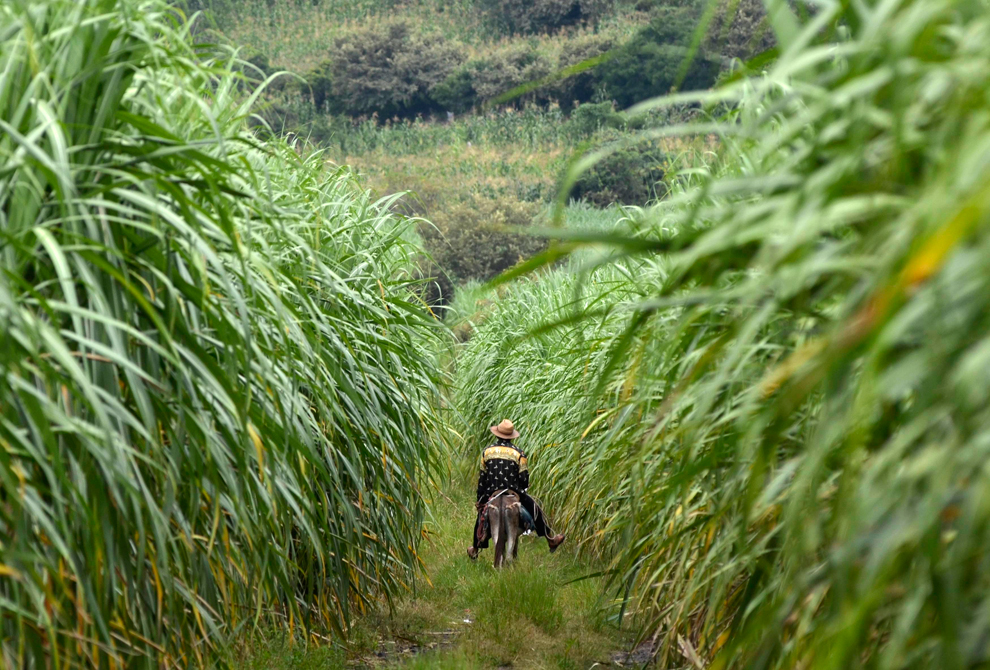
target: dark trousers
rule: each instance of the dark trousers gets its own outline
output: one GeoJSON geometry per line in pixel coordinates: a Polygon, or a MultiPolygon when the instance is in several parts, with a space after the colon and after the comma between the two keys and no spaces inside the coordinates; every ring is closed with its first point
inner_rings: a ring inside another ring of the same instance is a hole
{"type": "MultiPolygon", "coordinates": [[[[545,513],[532,497],[525,493],[518,493],[521,504],[533,519],[533,530],[541,537],[552,537],[554,533],[545,513]]],[[[478,549],[489,547],[490,531],[486,526],[483,530],[481,526],[484,522],[483,512],[477,515],[473,536],[473,547],[478,549]],[[483,532],[483,537],[479,538],[479,532],[483,532]]]]}

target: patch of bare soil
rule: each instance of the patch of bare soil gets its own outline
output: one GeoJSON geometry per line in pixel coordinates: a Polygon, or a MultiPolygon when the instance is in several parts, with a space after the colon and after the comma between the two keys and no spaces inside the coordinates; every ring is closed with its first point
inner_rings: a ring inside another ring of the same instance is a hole
{"type": "Polygon", "coordinates": [[[612,665],[623,667],[642,667],[652,662],[655,654],[655,645],[651,640],[638,645],[632,652],[613,652],[611,659],[612,665]]]}
{"type": "Polygon", "coordinates": [[[454,629],[439,631],[426,631],[418,633],[415,637],[408,637],[380,638],[373,653],[347,662],[349,666],[359,669],[369,669],[400,664],[420,654],[428,652],[441,652],[454,646],[459,631],[454,629]]]}

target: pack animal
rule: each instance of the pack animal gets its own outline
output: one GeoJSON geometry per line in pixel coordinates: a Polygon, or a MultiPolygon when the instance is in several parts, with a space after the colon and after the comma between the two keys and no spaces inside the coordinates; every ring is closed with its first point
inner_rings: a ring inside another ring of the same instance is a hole
{"type": "Polygon", "coordinates": [[[521,514],[521,503],[518,495],[510,490],[504,490],[492,496],[487,505],[486,515],[491,532],[491,536],[495,543],[494,567],[499,568],[515,559],[518,553],[518,539],[522,531],[521,514]]]}

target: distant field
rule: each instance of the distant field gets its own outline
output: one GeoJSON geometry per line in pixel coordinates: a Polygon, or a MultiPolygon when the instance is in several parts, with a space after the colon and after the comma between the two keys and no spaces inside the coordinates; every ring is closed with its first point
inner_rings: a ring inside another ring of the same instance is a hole
{"type": "MultiPolygon", "coordinates": [[[[510,191],[526,199],[551,200],[561,172],[585,142],[620,137],[619,133],[603,134],[582,128],[565,117],[557,107],[544,110],[536,108],[510,109],[456,118],[452,123],[434,123],[422,120],[378,125],[371,121],[320,128],[319,143],[323,145],[334,162],[354,166],[368,179],[368,184],[383,192],[413,190],[424,196],[441,191],[445,194],[467,189],[493,196],[510,191]]],[[[707,139],[698,146],[697,140],[675,137],[652,140],[652,144],[673,156],[700,146],[710,149],[713,139],[707,139]]]]}

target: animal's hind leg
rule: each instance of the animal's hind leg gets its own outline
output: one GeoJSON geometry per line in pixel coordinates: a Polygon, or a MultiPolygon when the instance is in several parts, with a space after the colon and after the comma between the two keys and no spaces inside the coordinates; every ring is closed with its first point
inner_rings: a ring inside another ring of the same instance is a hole
{"type": "Polygon", "coordinates": [[[519,540],[522,533],[522,522],[518,504],[517,505],[514,515],[514,524],[513,528],[514,542],[514,556],[518,556],[519,540]]]}
{"type": "Polygon", "coordinates": [[[505,530],[502,526],[501,519],[501,509],[492,509],[488,515],[488,518],[491,531],[491,540],[494,544],[494,560],[493,564],[496,568],[500,567],[504,560],[505,546],[505,530]]]}
{"type": "Polygon", "coordinates": [[[506,560],[510,561],[518,556],[518,539],[520,527],[519,503],[516,503],[506,510],[506,522],[503,531],[505,533],[507,542],[506,551],[506,560]]]}

